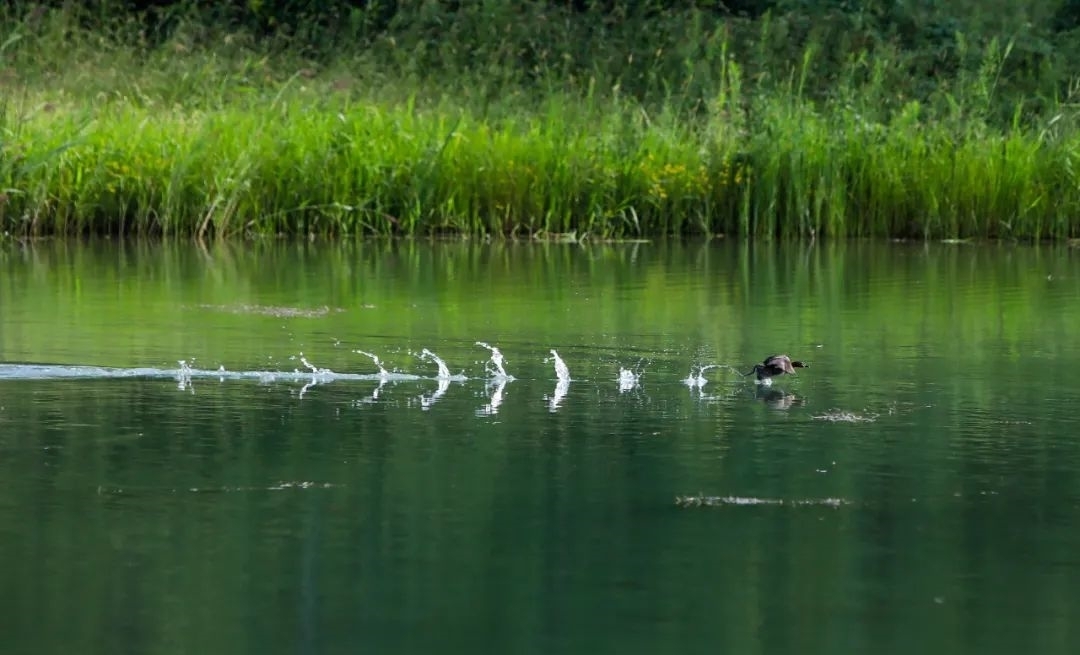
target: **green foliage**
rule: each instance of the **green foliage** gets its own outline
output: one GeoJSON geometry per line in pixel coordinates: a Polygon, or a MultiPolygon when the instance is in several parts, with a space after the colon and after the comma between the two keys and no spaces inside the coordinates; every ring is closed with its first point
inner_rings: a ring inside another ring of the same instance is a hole
{"type": "Polygon", "coordinates": [[[837,236],[1066,238],[1080,236],[1080,111],[1080,84],[1061,75],[1052,53],[1034,58],[1031,38],[972,38],[927,2],[924,14],[902,13],[900,4],[821,3],[799,14],[788,1],[760,19],[728,18],[689,6],[513,3],[490,0],[478,3],[417,3],[379,20],[356,14],[334,28],[359,39],[353,46],[322,46],[293,27],[270,38],[210,21],[190,6],[162,43],[148,38],[143,21],[123,14],[97,20],[74,8],[7,14],[0,30],[0,81],[6,89],[0,132],[0,228],[15,234],[517,234],[574,233],[608,237],[700,233],[766,237],[837,236]]]}

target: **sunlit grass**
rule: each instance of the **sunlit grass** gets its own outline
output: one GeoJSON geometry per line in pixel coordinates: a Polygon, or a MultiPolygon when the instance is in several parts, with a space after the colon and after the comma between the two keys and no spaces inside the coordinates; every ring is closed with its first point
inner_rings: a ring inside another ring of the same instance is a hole
{"type": "MultiPolygon", "coordinates": [[[[1080,129],[1068,108],[1043,124],[990,128],[977,112],[991,92],[980,77],[959,91],[950,116],[909,100],[893,111],[874,111],[875,100],[889,95],[880,78],[854,89],[851,79],[833,102],[806,100],[802,80],[814,61],[810,50],[785,84],[748,88],[739,64],[723,54],[710,102],[687,111],[674,100],[645,103],[589,82],[582,91],[552,84],[538,91],[512,85],[494,89],[475,76],[449,80],[393,79],[369,61],[344,59],[314,67],[296,56],[261,54],[228,34],[209,48],[178,38],[150,50],[80,32],[47,58],[29,56],[30,45],[8,40],[5,94],[0,119],[0,227],[11,234],[316,235],[477,235],[630,237],[672,234],[726,234],[750,237],[871,236],[922,238],[1006,237],[1035,239],[1080,237],[1080,129]]],[[[71,31],[59,12],[40,18],[60,25],[38,29],[36,45],[58,42],[48,29],[71,31]]],[[[25,25],[13,32],[29,41],[25,25]]]]}

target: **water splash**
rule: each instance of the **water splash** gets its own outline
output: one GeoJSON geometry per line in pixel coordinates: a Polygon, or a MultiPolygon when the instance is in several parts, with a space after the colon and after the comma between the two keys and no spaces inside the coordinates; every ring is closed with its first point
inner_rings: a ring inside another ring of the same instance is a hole
{"type": "Polygon", "coordinates": [[[452,375],[446,363],[439,357],[427,348],[424,348],[419,355],[420,361],[430,361],[436,364],[438,368],[437,380],[463,380],[468,379],[463,375],[452,375]]]}
{"type": "Polygon", "coordinates": [[[491,354],[490,360],[485,365],[485,371],[490,375],[497,379],[511,380],[514,378],[507,374],[504,367],[506,361],[498,348],[483,342],[478,341],[474,344],[490,350],[491,354]]]}
{"type": "Polygon", "coordinates": [[[353,350],[354,353],[365,356],[370,358],[378,369],[378,374],[381,380],[389,377],[389,373],[385,368],[377,355],[361,350],[353,350]]]}
{"type": "Polygon", "coordinates": [[[699,367],[695,375],[693,367],[691,370],[688,378],[682,381],[692,389],[702,389],[708,382],[707,378],[704,377],[704,372],[711,369],[719,368],[722,366],[714,364],[699,367]]]}
{"type": "Polygon", "coordinates": [[[194,393],[194,389],[191,379],[192,369],[186,360],[178,360],[178,369],[176,377],[178,390],[182,391],[190,389],[191,393],[194,393]]]}
{"type": "Polygon", "coordinates": [[[300,352],[298,356],[301,363],[314,375],[319,375],[332,374],[331,369],[321,369],[311,363],[305,356],[303,352],[300,352]]]}
{"type": "Polygon", "coordinates": [[[618,382],[620,392],[626,392],[634,389],[640,384],[641,375],[638,373],[626,368],[620,368],[619,376],[617,380],[618,382]]]}
{"type": "Polygon", "coordinates": [[[553,361],[557,379],[557,383],[552,395],[546,398],[550,412],[556,412],[568,392],[571,379],[568,367],[554,348],[550,350],[551,357],[544,360],[547,363],[553,361]]]}
{"type": "Polygon", "coordinates": [[[301,351],[298,355],[300,362],[309,370],[311,377],[303,386],[299,392],[298,397],[302,400],[305,394],[312,388],[321,383],[332,381],[335,377],[333,371],[328,368],[320,368],[312,364],[301,351]]]}
{"type": "Polygon", "coordinates": [[[445,361],[425,347],[419,354],[419,358],[423,361],[430,361],[435,363],[438,369],[437,378],[438,384],[436,390],[430,394],[419,396],[419,401],[422,409],[426,411],[430,409],[447,391],[452,380],[462,381],[467,379],[463,374],[455,376],[450,371],[445,361]]]}
{"type": "MultiPolygon", "coordinates": [[[[301,364],[306,367],[312,378],[319,377],[319,383],[334,377],[334,372],[327,369],[320,369],[320,367],[313,364],[301,352],[295,357],[288,358],[292,360],[299,359],[301,364]]],[[[225,370],[218,370],[218,375],[225,375],[225,370]]],[[[300,374],[300,370],[296,370],[296,374],[300,374]]]]}
{"type": "MultiPolygon", "coordinates": [[[[409,401],[427,409],[447,393],[449,386],[443,382],[463,382],[468,380],[464,373],[452,374],[445,361],[425,347],[417,355],[422,361],[434,363],[438,369],[436,376],[389,371],[377,355],[359,349],[351,352],[370,358],[378,372],[354,373],[334,373],[331,369],[318,367],[302,352],[286,357],[292,365],[281,366],[281,370],[228,370],[223,366],[203,369],[196,366],[195,359],[177,360],[177,367],[145,368],[122,368],[37,364],[0,364],[0,380],[80,378],[147,378],[174,379],[180,390],[195,393],[193,382],[197,380],[257,380],[264,385],[281,381],[297,382],[301,398],[316,385],[349,381],[374,381],[380,383],[369,400],[380,400],[383,383],[436,379],[439,383],[436,388],[424,394],[413,392],[409,401]]],[[[475,344],[490,350],[490,360],[484,363],[486,373],[484,394],[491,397],[486,409],[490,413],[497,412],[505,392],[503,383],[516,380],[506,370],[506,361],[499,348],[480,341],[475,344]]],[[[749,390],[740,376],[737,395],[755,397],[775,408],[786,409],[805,401],[764,382],[749,390]]],[[[567,365],[555,349],[550,349],[544,364],[553,363],[558,383],[553,392],[544,395],[543,399],[553,413],[562,406],[572,380],[567,365]]],[[[644,367],[650,363],[643,358],[635,365],[624,366],[614,363],[618,373],[616,380],[620,392],[636,391],[642,383],[644,367]]],[[[688,377],[680,381],[690,387],[696,398],[709,399],[702,389],[709,381],[705,374],[716,369],[729,369],[738,373],[734,367],[724,364],[694,365],[688,377]]],[[[812,418],[836,422],[872,422],[878,414],[857,414],[849,412],[833,412],[812,418]]],[[[286,363],[268,356],[270,362],[286,363]]]]}
{"type": "Polygon", "coordinates": [[[568,367],[559,355],[555,349],[550,349],[551,358],[545,358],[545,364],[553,360],[556,375],[559,382],[570,382],[571,380],[568,367]]]}

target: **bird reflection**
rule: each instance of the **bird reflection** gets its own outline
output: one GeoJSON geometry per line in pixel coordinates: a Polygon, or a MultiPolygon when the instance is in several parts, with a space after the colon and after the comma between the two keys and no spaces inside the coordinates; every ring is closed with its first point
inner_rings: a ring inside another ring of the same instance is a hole
{"type": "Polygon", "coordinates": [[[770,408],[778,410],[786,410],[795,405],[802,405],[803,399],[782,389],[770,387],[758,387],[756,390],[756,398],[766,403],[770,408]]]}

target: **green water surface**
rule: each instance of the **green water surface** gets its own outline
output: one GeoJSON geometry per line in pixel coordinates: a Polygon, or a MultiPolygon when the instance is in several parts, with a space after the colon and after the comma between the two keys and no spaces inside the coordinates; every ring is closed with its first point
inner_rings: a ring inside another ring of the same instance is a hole
{"type": "Polygon", "coordinates": [[[1075,653],[1080,640],[1080,250],[1016,245],[643,243],[639,244],[267,243],[221,245],[46,242],[23,245],[0,242],[0,640],[5,653],[1075,653]],[[811,366],[765,390],[735,374],[775,351],[806,360],[811,366]],[[477,340],[500,348],[512,379],[496,385],[484,368],[489,354],[477,340]],[[427,347],[465,378],[439,388],[434,365],[416,356],[427,347]],[[564,395],[557,393],[551,348],[565,360],[573,379],[564,395]],[[253,373],[252,379],[178,374],[181,360],[195,369],[253,373]],[[422,376],[379,383],[373,362],[356,349],[378,355],[390,373],[422,376]],[[684,382],[694,367],[710,364],[702,389],[684,382]],[[641,373],[637,384],[619,389],[621,367],[641,373]],[[370,377],[344,380],[310,372],[311,367],[370,377]]]}

